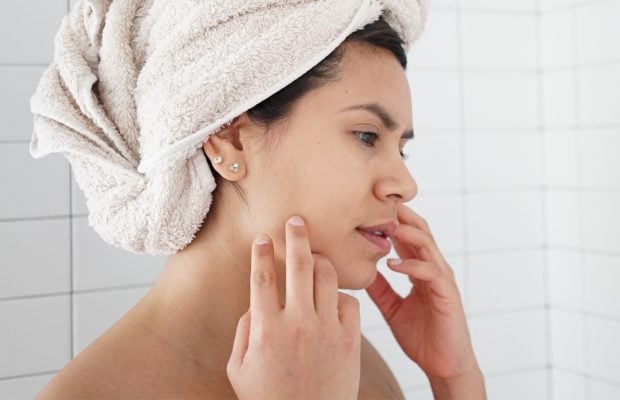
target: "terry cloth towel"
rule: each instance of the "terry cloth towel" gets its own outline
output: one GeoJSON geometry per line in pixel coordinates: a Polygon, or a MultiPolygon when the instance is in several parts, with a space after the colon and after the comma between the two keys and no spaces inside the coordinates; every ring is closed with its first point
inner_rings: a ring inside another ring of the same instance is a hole
{"type": "Polygon", "coordinates": [[[428,0],[78,0],[62,21],[54,40],[54,59],[44,73],[30,101],[31,110],[34,115],[34,129],[30,144],[30,154],[36,159],[57,151],[68,159],[78,184],[86,198],[89,225],[108,243],[135,253],[174,254],[192,241],[203,222],[211,205],[215,181],[201,148],[205,140],[221,126],[291,83],[321,61],[351,33],[378,19],[380,15],[402,36],[406,52],[424,28],[428,0]]]}

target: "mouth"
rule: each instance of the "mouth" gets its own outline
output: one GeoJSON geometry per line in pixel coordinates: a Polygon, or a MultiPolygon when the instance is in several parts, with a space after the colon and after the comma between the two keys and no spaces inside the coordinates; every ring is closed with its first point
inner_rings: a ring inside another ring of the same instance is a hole
{"type": "Polygon", "coordinates": [[[384,231],[376,230],[371,231],[363,230],[357,227],[357,231],[369,242],[373,244],[375,248],[379,250],[383,255],[387,255],[391,250],[392,244],[385,235],[384,231]]]}

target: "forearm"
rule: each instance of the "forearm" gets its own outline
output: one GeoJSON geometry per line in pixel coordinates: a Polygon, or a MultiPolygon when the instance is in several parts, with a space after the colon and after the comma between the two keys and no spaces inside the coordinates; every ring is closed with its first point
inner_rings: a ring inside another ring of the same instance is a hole
{"type": "Polygon", "coordinates": [[[429,377],[429,380],[435,400],[451,400],[455,399],[462,400],[486,400],[486,392],[483,375],[478,367],[470,373],[466,375],[454,378],[440,379],[429,377]]]}

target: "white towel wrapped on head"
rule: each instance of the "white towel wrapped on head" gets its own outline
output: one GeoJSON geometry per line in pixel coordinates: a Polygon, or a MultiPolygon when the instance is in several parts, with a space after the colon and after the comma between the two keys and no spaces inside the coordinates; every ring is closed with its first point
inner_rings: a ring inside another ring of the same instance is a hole
{"type": "Polygon", "coordinates": [[[211,205],[215,179],[200,148],[206,139],[223,124],[263,101],[301,76],[331,53],[349,34],[378,19],[380,15],[402,36],[406,52],[424,29],[428,0],[78,0],[63,20],[55,39],[54,59],[44,73],[30,103],[34,118],[34,130],[30,145],[31,156],[38,158],[59,151],[69,160],[77,182],[85,195],[89,211],[88,224],[108,243],[135,253],[174,254],[193,240],[211,205]]]}

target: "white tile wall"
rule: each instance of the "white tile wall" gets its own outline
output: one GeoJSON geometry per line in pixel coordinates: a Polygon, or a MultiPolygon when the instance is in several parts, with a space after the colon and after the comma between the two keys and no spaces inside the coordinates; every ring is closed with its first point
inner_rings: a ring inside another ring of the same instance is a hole
{"type": "Polygon", "coordinates": [[[5,39],[0,41],[0,63],[50,63],[53,55],[53,38],[60,25],[61,19],[67,11],[67,0],[24,0],[20,1],[0,1],[0,37],[5,39]]]}
{"type": "Polygon", "coordinates": [[[38,160],[33,159],[30,155],[28,143],[5,143],[0,146],[0,181],[3,185],[3,192],[0,198],[0,219],[41,217],[50,216],[69,216],[69,163],[61,156],[57,154],[38,160]]]}
{"type": "Polygon", "coordinates": [[[429,2],[430,8],[434,12],[438,10],[444,9],[447,8],[452,8],[452,9],[456,8],[457,2],[457,0],[436,0],[429,2]]]}
{"type": "MultiPolygon", "coordinates": [[[[463,68],[494,68],[531,69],[536,67],[536,19],[530,14],[467,12],[462,15],[462,32],[463,68]]],[[[480,3],[497,4],[497,1],[476,1],[472,3],[480,3]]],[[[504,4],[523,4],[527,2],[504,2],[504,4]]],[[[467,6],[473,6],[469,0],[467,6]]]]}
{"type": "MultiPolygon", "coordinates": [[[[432,0],[428,29],[410,53],[408,75],[411,89],[416,140],[405,150],[412,154],[407,164],[420,186],[419,196],[410,204],[430,222],[436,240],[454,270],[467,309],[475,351],[487,377],[489,399],[620,399],[618,305],[617,285],[620,266],[620,205],[617,151],[620,147],[620,49],[619,34],[620,0],[531,0],[523,1],[471,0],[432,0]]],[[[144,294],[163,266],[164,258],[135,256],[103,243],[88,225],[85,198],[71,177],[68,163],[60,154],[33,161],[27,148],[33,126],[27,102],[44,68],[51,60],[54,34],[71,0],[9,0],[0,3],[0,66],[0,177],[3,187],[0,197],[0,322],[11,329],[0,329],[0,398],[32,398],[54,373],[125,313],[144,294]]],[[[387,360],[410,399],[432,399],[425,375],[401,351],[380,315],[363,290],[355,293],[362,303],[363,331],[387,360]]],[[[379,267],[400,294],[408,293],[410,282],[386,268],[382,259],[379,267]]]]}
{"type": "MultiPolygon", "coordinates": [[[[450,71],[427,71],[413,66],[408,75],[412,100],[412,118],[415,130],[420,133],[430,130],[458,131],[461,118],[460,96],[458,73],[450,71]]],[[[422,135],[418,134],[414,142],[422,135]]]]}
{"type": "Polygon", "coordinates": [[[620,62],[614,62],[603,65],[591,66],[578,69],[578,89],[579,123],[586,126],[593,125],[597,126],[604,125],[609,125],[617,127],[620,123],[620,113],[617,112],[620,105],[620,91],[612,88],[620,88],[620,62]]]}
{"type": "Polygon", "coordinates": [[[460,2],[464,10],[473,9],[495,10],[502,11],[527,11],[532,12],[536,10],[536,0],[525,0],[516,2],[508,0],[468,0],[460,2]]]}
{"type": "Polygon", "coordinates": [[[469,321],[474,348],[483,373],[488,374],[513,372],[519,370],[544,368],[547,361],[546,353],[545,324],[544,309],[531,310],[497,313],[472,317],[469,321]]]}
{"type": "Polygon", "coordinates": [[[537,187],[542,184],[541,167],[540,163],[542,148],[539,138],[540,134],[536,132],[518,131],[503,133],[486,133],[480,134],[468,133],[465,142],[465,164],[467,176],[467,186],[471,189],[507,188],[513,189],[520,187],[537,187]]]}
{"type": "Polygon", "coordinates": [[[618,16],[620,16],[620,2],[616,1],[590,1],[576,8],[577,54],[577,61],[579,64],[605,62],[613,60],[620,61],[620,41],[616,39],[620,36],[620,26],[618,23],[618,16]]]}
{"type": "Polygon", "coordinates": [[[549,58],[544,67],[567,67],[560,70],[551,69],[543,74],[544,108],[544,123],[549,128],[562,127],[546,133],[546,172],[549,184],[566,187],[546,191],[549,289],[551,336],[552,391],[554,399],[614,399],[620,397],[619,354],[618,302],[617,285],[620,268],[620,242],[618,238],[620,221],[618,187],[620,183],[617,159],[620,97],[614,88],[620,87],[620,48],[615,38],[619,33],[617,21],[620,16],[620,0],[578,1],[567,8],[550,11],[541,18],[543,29],[558,30],[553,39],[547,34],[549,58]],[[562,46],[557,40],[564,34],[572,43],[562,46]],[[561,120],[564,112],[566,121],[561,120]]]}
{"type": "MultiPolygon", "coordinates": [[[[553,393],[552,400],[587,400],[587,384],[586,379],[582,376],[577,374],[561,371],[556,369],[552,371],[552,387],[553,393]]],[[[599,396],[594,398],[599,399],[599,396]]]]}
{"type": "Polygon", "coordinates": [[[547,240],[548,244],[556,246],[567,246],[576,247],[580,245],[581,237],[582,233],[579,226],[580,210],[580,194],[574,190],[548,190],[546,193],[546,202],[547,240]]]}
{"type": "Polygon", "coordinates": [[[469,263],[468,287],[469,293],[469,306],[468,311],[472,313],[480,313],[516,309],[527,307],[542,307],[544,303],[544,255],[542,249],[537,250],[490,253],[470,256],[469,263]]]}
{"type": "Polygon", "coordinates": [[[411,143],[406,146],[404,152],[410,155],[406,162],[411,173],[414,177],[418,185],[418,194],[412,202],[417,202],[419,198],[434,192],[451,191],[462,188],[462,158],[461,153],[462,139],[459,133],[434,133],[426,135],[416,136],[411,143]]]}
{"type": "Polygon", "coordinates": [[[0,241],[2,248],[0,255],[0,298],[6,298],[51,293],[70,292],[70,239],[69,235],[70,221],[64,217],[63,219],[48,219],[13,222],[0,222],[0,241]]]}
{"type": "Polygon", "coordinates": [[[125,285],[146,284],[153,283],[163,269],[167,256],[155,256],[134,254],[115,247],[103,241],[88,223],[86,217],[73,218],[73,234],[74,290],[87,290],[125,285]]]}
{"type": "Polygon", "coordinates": [[[582,262],[582,256],[578,249],[572,250],[559,250],[552,248],[547,253],[549,288],[549,301],[551,305],[576,310],[582,310],[584,303],[584,270],[582,262]]]}
{"type": "Polygon", "coordinates": [[[620,193],[615,192],[584,192],[583,195],[584,241],[584,245],[586,249],[596,250],[608,252],[616,252],[616,257],[620,246],[620,212],[618,212],[618,206],[620,203],[620,193]]]}
{"type": "Polygon", "coordinates": [[[541,193],[537,190],[523,191],[496,192],[482,193],[467,193],[467,215],[468,221],[466,227],[470,251],[485,251],[497,249],[506,249],[524,247],[537,247],[541,245],[543,235],[541,201],[541,193]]]}
{"type": "MultiPolygon", "coordinates": [[[[424,34],[419,39],[412,49],[409,56],[408,63],[413,67],[442,67],[454,69],[458,62],[458,12],[454,9],[439,9],[429,12],[427,22],[427,29],[424,34]]],[[[433,0],[431,4],[436,3],[433,0]]]]}
{"type": "Polygon", "coordinates": [[[0,380],[0,393],[5,399],[18,400],[27,400],[34,399],[39,390],[48,383],[55,374],[43,374],[40,375],[25,377],[2,380],[0,380]]]}
{"type": "Polygon", "coordinates": [[[76,322],[74,326],[74,354],[78,354],[98,337],[101,335],[117,321],[145,295],[149,287],[140,288],[116,290],[78,294],[74,296],[74,300],[73,317],[76,322]]]}
{"type": "Polygon", "coordinates": [[[620,385],[608,383],[609,382],[600,382],[595,380],[590,383],[590,398],[598,400],[616,400],[620,398],[620,385]]]}
{"type": "MultiPolygon", "coordinates": [[[[571,69],[564,69],[562,70],[550,70],[542,72],[542,95],[543,123],[546,128],[556,128],[560,127],[569,132],[575,125],[577,121],[577,112],[576,89],[575,85],[576,77],[576,73],[571,69]]],[[[544,133],[556,133],[556,131],[550,131],[544,133]]]]}
{"type": "Polygon", "coordinates": [[[575,50],[574,44],[576,33],[574,27],[574,11],[571,6],[570,8],[561,8],[556,11],[542,14],[540,19],[541,39],[540,43],[541,49],[541,67],[546,68],[569,67],[574,64],[575,50]]]}
{"type": "Polygon", "coordinates": [[[487,379],[487,399],[516,400],[521,400],[525,399],[532,400],[538,400],[547,399],[547,373],[544,369],[541,368],[528,371],[497,376],[492,376],[487,379]]]}
{"type": "Polygon", "coordinates": [[[585,186],[592,187],[603,187],[611,189],[620,189],[620,158],[618,158],[618,152],[620,149],[620,128],[611,129],[591,130],[589,129],[580,131],[581,136],[580,140],[582,181],[585,186]]]}
{"type": "Polygon", "coordinates": [[[32,66],[22,66],[0,65],[0,104],[2,111],[0,114],[0,126],[2,126],[0,133],[0,141],[17,140],[28,140],[32,134],[33,124],[30,109],[30,98],[34,91],[44,70],[44,67],[32,66]]]}
{"type": "Polygon", "coordinates": [[[617,256],[613,256],[592,254],[585,255],[585,280],[584,285],[585,299],[585,303],[587,310],[620,318],[620,290],[617,289],[620,282],[620,261],[617,256]]]}
{"type": "Polygon", "coordinates": [[[463,78],[464,96],[463,100],[465,127],[468,131],[483,129],[497,131],[508,128],[516,128],[522,130],[534,130],[538,125],[539,105],[536,74],[528,72],[499,72],[491,70],[487,71],[466,71],[463,78]]]}
{"type": "Polygon", "coordinates": [[[0,319],[3,327],[0,331],[0,377],[5,377],[52,371],[60,368],[71,359],[70,344],[70,296],[64,295],[38,298],[0,301],[0,319]]]}
{"type": "Polygon", "coordinates": [[[585,325],[581,314],[557,309],[551,313],[551,334],[553,338],[551,349],[551,363],[556,367],[578,372],[586,372],[584,363],[585,351],[585,325]]]}
{"type": "Polygon", "coordinates": [[[559,9],[570,7],[574,4],[575,0],[539,0],[539,4],[540,10],[544,12],[555,11],[559,9]]]}
{"type": "Polygon", "coordinates": [[[620,346],[618,346],[618,338],[620,338],[620,321],[605,319],[598,317],[587,317],[587,344],[588,348],[587,359],[587,364],[589,368],[589,373],[599,378],[617,383],[620,382],[620,346]]]}
{"type": "MultiPolygon", "coordinates": [[[[545,131],[543,135],[544,139],[544,183],[550,186],[577,186],[578,182],[579,163],[580,163],[578,151],[578,133],[573,129],[566,129],[545,131]]],[[[574,194],[569,195],[574,196],[574,194]]]]}

